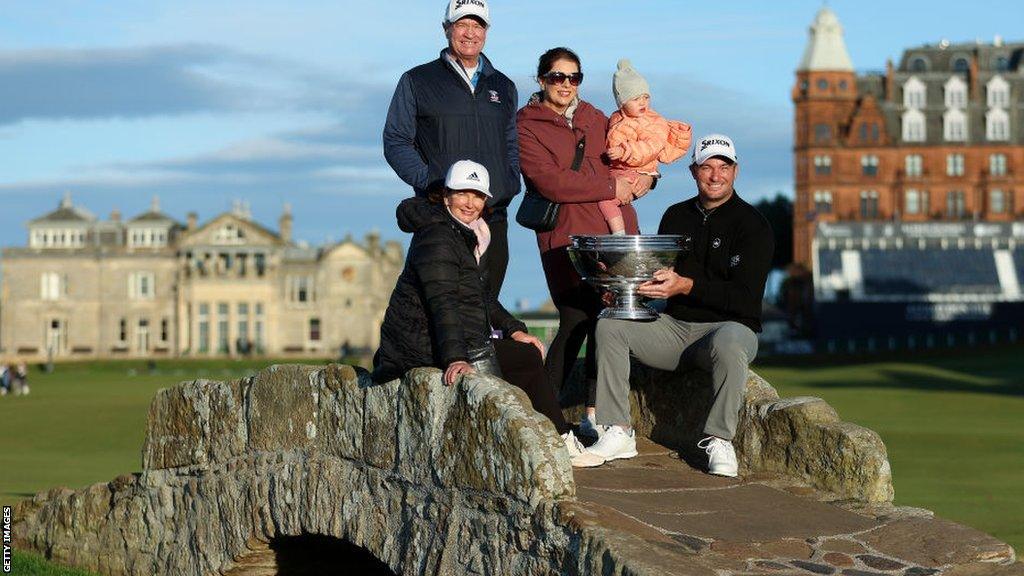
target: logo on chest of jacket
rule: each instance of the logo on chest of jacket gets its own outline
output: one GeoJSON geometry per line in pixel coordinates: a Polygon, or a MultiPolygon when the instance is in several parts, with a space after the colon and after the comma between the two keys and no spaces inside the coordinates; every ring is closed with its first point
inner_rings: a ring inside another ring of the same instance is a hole
{"type": "Polygon", "coordinates": [[[489,90],[489,98],[490,102],[495,103],[501,103],[499,95],[497,91],[495,90],[489,90]]]}
{"type": "Polygon", "coordinates": [[[737,254],[738,255],[733,255],[730,259],[730,267],[735,267],[739,265],[740,264],[741,256],[737,254]]]}
{"type": "Polygon", "coordinates": [[[719,238],[714,238],[712,242],[712,248],[716,249],[720,247],[721,243],[721,239],[719,238]]]}

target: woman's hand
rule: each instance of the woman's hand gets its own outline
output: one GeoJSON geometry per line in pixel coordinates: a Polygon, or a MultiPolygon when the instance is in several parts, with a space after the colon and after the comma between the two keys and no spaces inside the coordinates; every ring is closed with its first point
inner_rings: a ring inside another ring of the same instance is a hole
{"type": "Polygon", "coordinates": [[[641,174],[636,179],[634,183],[634,187],[632,192],[635,199],[641,198],[648,193],[654,181],[653,175],[641,174]]]}
{"type": "Polygon", "coordinates": [[[524,343],[534,345],[540,352],[542,358],[544,358],[546,353],[544,346],[540,339],[532,335],[522,331],[515,331],[510,336],[513,340],[524,343]]]}
{"type": "Polygon", "coordinates": [[[615,177],[615,191],[616,199],[619,203],[619,205],[628,205],[634,199],[634,191],[636,188],[635,179],[624,177],[615,177]]]}
{"type": "Polygon", "coordinates": [[[451,362],[445,371],[443,379],[445,384],[451,386],[459,376],[466,374],[472,374],[477,371],[468,363],[464,361],[451,362]]]}

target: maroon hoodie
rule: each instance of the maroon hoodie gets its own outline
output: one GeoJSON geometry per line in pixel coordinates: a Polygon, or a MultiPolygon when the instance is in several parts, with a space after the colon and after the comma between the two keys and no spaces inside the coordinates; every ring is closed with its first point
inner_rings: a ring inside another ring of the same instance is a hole
{"type": "MultiPolygon", "coordinates": [[[[572,129],[564,117],[536,100],[518,110],[517,119],[521,171],[527,187],[561,205],[555,229],[549,232],[537,232],[537,239],[548,284],[553,296],[558,292],[576,285],[580,280],[564,255],[564,247],[570,243],[569,236],[583,234],[598,235],[610,233],[608,224],[598,208],[598,201],[615,199],[615,186],[604,154],[608,119],[603,113],[588,103],[581,100],[574,114],[572,129]],[[584,135],[586,139],[583,162],[578,172],[571,169],[577,143],[584,135]]],[[[631,205],[621,206],[627,234],[639,234],[636,212],[631,205]]]]}

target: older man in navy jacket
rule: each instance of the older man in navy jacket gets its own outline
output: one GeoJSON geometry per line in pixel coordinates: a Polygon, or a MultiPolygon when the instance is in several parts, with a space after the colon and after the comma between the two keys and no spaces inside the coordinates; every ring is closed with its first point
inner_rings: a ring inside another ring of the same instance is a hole
{"type": "Polygon", "coordinates": [[[449,0],[442,25],[449,44],[438,59],[413,68],[402,75],[392,99],[383,133],[384,155],[395,172],[421,196],[440,186],[450,165],[460,159],[469,158],[485,166],[491,175],[491,199],[487,202],[492,210],[487,219],[491,232],[489,277],[492,291],[497,297],[503,282],[508,261],[507,207],[520,188],[518,145],[515,117],[518,106],[516,88],[512,81],[496,69],[482,53],[490,23],[489,9],[485,0],[449,0]]]}

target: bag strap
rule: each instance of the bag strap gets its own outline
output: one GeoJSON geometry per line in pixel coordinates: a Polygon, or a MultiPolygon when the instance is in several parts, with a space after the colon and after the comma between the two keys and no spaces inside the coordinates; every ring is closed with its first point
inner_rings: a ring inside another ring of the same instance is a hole
{"type": "Polygon", "coordinates": [[[577,143],[573,162],[571,166],[571,171],[579,171],[583,160],[587,135],[583,134],[577,143]]]}

